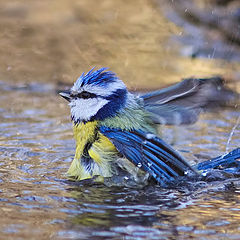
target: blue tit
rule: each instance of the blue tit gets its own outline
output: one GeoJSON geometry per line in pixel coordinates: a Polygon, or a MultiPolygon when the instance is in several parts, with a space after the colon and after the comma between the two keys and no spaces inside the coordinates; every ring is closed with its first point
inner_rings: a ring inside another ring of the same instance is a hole
{"type": "MultiPolygon", "coordinates": [[[[214,83],[219,79],[211,79],[205,82],[200,79],[187,79],[177,84],[164,89],[141,95],[136,95],[129,92],[123,82],[112,72],[104,68],[97,70],[92,69],[87,74],[83,73],[76,81],[70,90],[61,92],[60,95],[68,101],[71,111],[71,117],[73,124],[73,130],[76,143],[76,150],[74,158],[67,173],[70,179],[78,181],[95,177],[99,177],[103,179],[121,175],[122,173],[126,178],[130,178],[137,182],[146,182],[151,178],[162,184],[172,181],[180,176],[193,175],[198,175],[198,169],[191,167],[179,153],[157,136],[157,128],[158,124],[184,124],[196,122],[198,115],[207,99],[203,93],[210,86],[214,88],[214,83]],[[177,101],[182,103],[179,106],[175,104],[177,101]]],[[[208,164],[201,168],[207,168],[208,164]]]]}

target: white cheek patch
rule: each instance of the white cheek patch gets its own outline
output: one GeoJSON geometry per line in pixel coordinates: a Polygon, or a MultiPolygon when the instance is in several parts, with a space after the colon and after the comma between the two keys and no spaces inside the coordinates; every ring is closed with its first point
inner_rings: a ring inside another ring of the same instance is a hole
{"type": "Polygon", "coordinates": [[[101,108],[109,102],[108,100],[100,98],[90,98],[88,99],[80,99],[72,100],[69,104],[71,108],[71,114],[75,121],[77,120],[82,121],[87,121],[91,119],[101,108]]]}

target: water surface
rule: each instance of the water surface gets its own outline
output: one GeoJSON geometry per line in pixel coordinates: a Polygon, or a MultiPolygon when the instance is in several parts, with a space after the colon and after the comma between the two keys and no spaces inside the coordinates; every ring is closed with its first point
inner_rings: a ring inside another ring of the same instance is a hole
{"type": "MultiPolygon", "coordinates": [[[[40,239],[98,239],[102,238],[117,239],[167,239],[178,236],[183,239],[192,237],[198,239],[202,237],[217,239],[222,239],[229,237],[237,240],[240,236],[239,221],[240,201],[239,194],[240,188],[239,179],[232,179],[222,182],[206,183],[202,182],[196,183],[194,190],[184,187],[174,190],[161,188],[157,186],[148,186],[143,189],[111,188],[102,185],[74,184],[65,181],[65,175],[74,154],[74,144],[68,108],[65,101],[56,95],[54,88],[47,86],[39,93],[39,86],[23,88],[19,85],[12,87],[2,82],[0,93],[0,126],[1,130],[0,147],[1,157],[0,176],[0,209],[1,213],[0,228],[2,239],[10,238],[27,239],[35,238],[41,235],[40,239]]],[[[179,129],[173,128],[164,128],[163,137],[170,142],[174,142],[174,147],[179,150],[192,164],[224,153],[227,140],[238,116],[238,112],[233,110],[222,110],[221,112],[205,114],[197,124],[179,129]]],[[[236,128],[229,146],[230,150],[238,146],[240,134],[240,129],[236,128]]]]}

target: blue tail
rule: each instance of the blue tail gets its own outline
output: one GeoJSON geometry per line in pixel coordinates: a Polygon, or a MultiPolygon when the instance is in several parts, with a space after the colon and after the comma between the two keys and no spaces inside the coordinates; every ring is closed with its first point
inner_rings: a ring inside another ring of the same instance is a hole
{"type": "Polygon", "coordinates": [[[225,155],[220,156],[210,160],[206,161],[200,163],[193,167],[196,168],[198,170],[204,170],[218,168],[218,167],[222,169],[230,168],[234,168],[236,172],[240,170],[240,148],[238,148],[225,155]],[[235,161],[238,159],[239,159],[239,161],[235,161]]]}

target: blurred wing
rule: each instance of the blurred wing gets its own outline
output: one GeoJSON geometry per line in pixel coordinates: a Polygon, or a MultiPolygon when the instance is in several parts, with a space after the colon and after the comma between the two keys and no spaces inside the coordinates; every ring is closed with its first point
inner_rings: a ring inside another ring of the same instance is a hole
{"type": "Polygon", "coordinates": [[[212,77],[214,78],[202,79],[196,79],[192,78],[186,79],[181,82],[166,88],[156,91],[151,92],[140,96],[143,100],[144,108],[152,113],[152,119],[155,123],[175,125],[186,124],[190,124],[196,122],[198,118],[199,113],[204,109],[213,108],[219,106],[225,106],[231,102],[235,101],[239,98],[239,94],[235,93],[231,90],[223,86],[223,79],[219,77],[212,77]]]}
{"type": "Polygon", "coordinates": [[[115,129],[102,126],[99,131],[108,138],[115,146],[120,153],[138,167],[144,170],[154,177],[159,183],[165,183],[170,181],[179,176],[187,175],[185,172],[194,171],[178,153],[167,144],[155,135],[151,133],[146,133],[141,130],[137,130],[129,131],[119,129],[115,129]]]}
{"type": "Polygon", "coordinates": [[[150,117],[155,124],[174,125],[191,124],[195,123],[198,119],[200,113],[201,113],[202,109],[200,108],[193,108],[185,107],[177,105],[170,104],[158,105],[152,105],[145,106],[145,109],[151,113],[150,117]]]}

